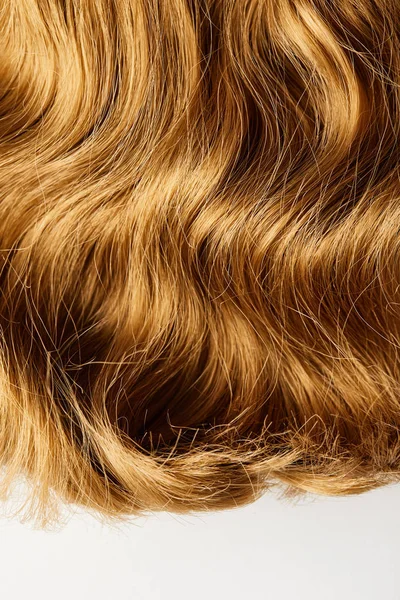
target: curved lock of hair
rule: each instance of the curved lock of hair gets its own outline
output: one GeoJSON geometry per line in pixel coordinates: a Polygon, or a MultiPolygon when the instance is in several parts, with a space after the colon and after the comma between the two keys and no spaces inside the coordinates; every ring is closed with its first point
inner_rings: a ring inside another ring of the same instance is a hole
{"type": "Polygon", "coordinates": [[[45,522],[57,513],[60,500],[85,506],[110,517],[160,510],[180,512],[224,509],[249,503],[277,482],[286,493],[353,494],[398,480],[400,464],[400,242],[399,120],[400,109],[400,4],[392,0],[63,0],[8,0],[0,11],[0,284],[0,437],[1,491],[5,497],[21,474],[32,484],[28,513],[45,522]]]}

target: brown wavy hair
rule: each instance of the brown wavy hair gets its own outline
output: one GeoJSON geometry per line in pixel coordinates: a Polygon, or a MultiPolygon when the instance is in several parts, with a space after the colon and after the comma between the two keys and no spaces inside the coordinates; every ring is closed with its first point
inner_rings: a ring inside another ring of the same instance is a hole
{"type": "Polygon", "coordinates": [[[180,512],[225,509],[251,502],[274,483],[286,493],[356,494],[400,479],[400,371],[400,3],[391,0],[7,0],[0,11],[0,280],[0,455],[3,498],[21,474],[30,482],[28,513],[45,522],[56,514],[59,501],[77,504],[111,517],[161,510],[180,512]]]}

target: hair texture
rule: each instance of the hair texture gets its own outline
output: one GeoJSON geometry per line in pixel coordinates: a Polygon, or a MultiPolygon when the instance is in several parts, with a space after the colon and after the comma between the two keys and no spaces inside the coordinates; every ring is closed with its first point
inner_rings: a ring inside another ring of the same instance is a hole
{"type": "Polygon", "coordinates": [[[288,493],[354,494],[400,480],[400,119],[400,3],[396,0],[4,0],[0,1],[0,457],[3,498],[21,475],[31,483],[29,512],[46,523],[62,500],[114,518],[161,510],[179,513],[233,508],[255,500],[273,484],[288,493]]]}

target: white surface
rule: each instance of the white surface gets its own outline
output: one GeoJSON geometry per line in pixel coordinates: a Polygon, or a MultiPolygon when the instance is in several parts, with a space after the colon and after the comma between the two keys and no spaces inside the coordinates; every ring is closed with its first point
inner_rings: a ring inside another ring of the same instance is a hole
{"type": "Polygon", "coordinates": [[[363,495],[344,498],[322,498],[304,499],[296,503],[279,500],[271,492],[250,506],[226,512],[186,517],[160,514],[116,527],[102,525],[91,517],[81,513],[73,515],[62,529],[49,532],[39,531],[17,521],[0,520],[0,600],[162,600],[245,600],[258,598],[271,600],[400,600],[400,486],[380,489],[363,495]]]}

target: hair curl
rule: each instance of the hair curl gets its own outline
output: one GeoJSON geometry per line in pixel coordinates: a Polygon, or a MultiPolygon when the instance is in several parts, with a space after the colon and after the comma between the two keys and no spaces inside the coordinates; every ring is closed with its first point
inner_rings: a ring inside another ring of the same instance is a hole
{"type": "Polygon", "coordinates": [[[340,495],[358,493],[399,479],[400,469],[400,179],[400,3],[393,0],[7,0],[0,10],[0,280],[0,456],[3,497],[21,473],[32,483],[32,513],[46,521],[61,498],[113,517],[159,510],[178,512],[224,509],[253,501],[275,481],[287,491],[340,495]]]}

